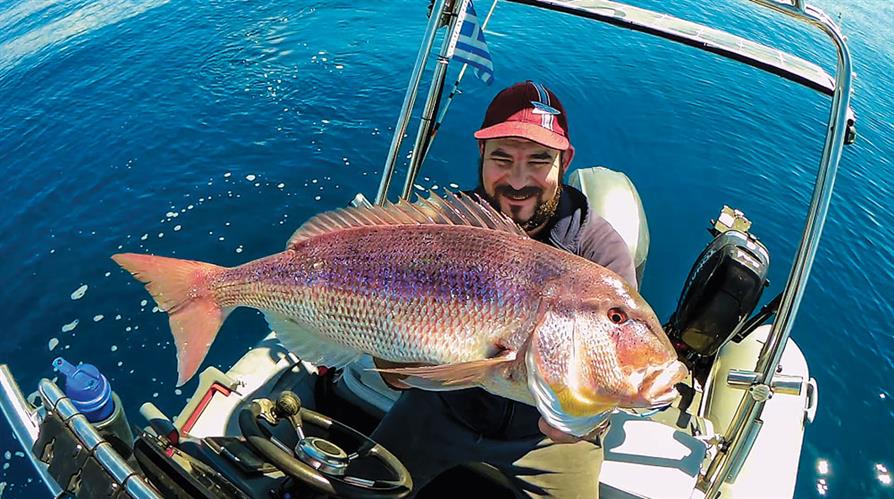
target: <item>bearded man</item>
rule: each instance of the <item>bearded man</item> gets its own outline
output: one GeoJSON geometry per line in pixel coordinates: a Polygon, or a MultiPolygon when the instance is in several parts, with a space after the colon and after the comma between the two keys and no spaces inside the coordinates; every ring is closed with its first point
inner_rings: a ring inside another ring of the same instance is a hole
{"type": "MultiPolygon", "coordinates": [[[[382,375],[386,382],[394,388],[405,390],[371,437],[387,448],[405,464],[412,475],[415,493],[444,471],[469,462],[483,462],[495,467],[507,476],[518,497],[561,497],[598,498],[598,477],[603,459],[600,437],[607,427],[602,426],[583,439],[566,434],[546,424],[534,407],[494,395],[478,388],[453,391],[431,392],[407,388],[396,375],[382,375]]],[[[534,239],[579,255],[613,271],[636,287],[634,264],[625,242],[609,223],[589,211],[586,196],[562,181],[574,154],[565,109],[554,93],[541,84],[527,80],[502,90],[489,105],[481,128],[473,135],[480,142],[479,187],[468,194],[476,194],[513,219],[534,239]]],[[[376,359],[378,367],[389,367],[394,365],[376,359]]]]}

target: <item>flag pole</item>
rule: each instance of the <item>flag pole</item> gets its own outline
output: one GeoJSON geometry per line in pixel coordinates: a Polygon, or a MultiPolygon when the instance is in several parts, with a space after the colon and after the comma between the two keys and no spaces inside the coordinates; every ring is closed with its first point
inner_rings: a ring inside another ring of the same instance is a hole
{"type": "Polygon", "coordinates": [[[438,25],[447,0],[437,0],[433,6],[422,43],[419,49],[414,67],[403,102],[385,164],[377,195],[374,203],[381,206],[387,199],[387,195],[394,172],[399,151],[418,91],[424,68],[435,39],[438,25]]]}
{"type": "MultiPolygon", "coordinates": [[[[451,91],[446,100],[439,116],[432,128],[430,136],[432,140],[437,133],[445,117],[450,105],[457,94],[462,93],[459,89],[462,80],[468,67],[468,63],[464,63],[461,68],[451,91]]],[[[494,0],[481,26],[481,31],[485,30],[499,0],[494,0]]]]}
{"type": "Polygon", "coordinates": [[[430,132],[441,90],[445,84],[446,71],[449,61],[449,55],[453,45],[452,41],[456,36],[461,27],[460,21],[464,14],[465,7],[470,0],[454,0],[453,4],[446,8],[450,15],[448,22],[447,31],[432,77],[427,98],[423,108],[419,126],[413,148],[410,154],[410,159],[405,183],[400,197],[407,200],[412,193],[415,180],[430,142],[430,132]]]}

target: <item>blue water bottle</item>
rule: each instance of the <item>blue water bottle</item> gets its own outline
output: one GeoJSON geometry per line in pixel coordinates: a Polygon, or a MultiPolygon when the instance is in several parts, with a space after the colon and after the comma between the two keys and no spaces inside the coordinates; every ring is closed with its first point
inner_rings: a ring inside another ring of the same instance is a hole
{"type": "Polygon", "coordinates": [[[75,366],[58,356],[53,362],[54,369],[65,376],[65,383],[63,391],[73,404],[95,427],[102,436],[107,439],[122,456],[128,458],[132,447],[133,435],[124,413],[122,404],[116,393],[112,390],[107,378],[92,364],[80,364],[75,366]]]}

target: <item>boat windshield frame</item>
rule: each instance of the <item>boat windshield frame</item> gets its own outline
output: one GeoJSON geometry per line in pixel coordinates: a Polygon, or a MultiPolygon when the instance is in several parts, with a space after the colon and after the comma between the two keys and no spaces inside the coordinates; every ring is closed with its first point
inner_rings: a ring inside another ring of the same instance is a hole
{"type": "MultiPolygon", "coordinates": [[[[740,463],[748,453],[760,428],[759,418],[773,386],[772,382],[786,345],[801,302],[822,233],[843,148],[854,140],[856,116],[850,108],[853,68],[845,37],[835,22],[821,10],[800,0],[745,0],[819,29],[826,35],[835,47],[837,56],[835,76],[830,76],[817,65],[790,54],[717,29],[650,10],[605,0],[504,0],[509,2],[554,11],[656,36],[749,65],[832,97],[823,150],[802,235],[769,336],[756,361],[752,386],[745,391],[729,426],[720,436],[715,455],[703,469],[697,487],[710,499],[717,496],[723,483],[734,478],[740,463]]],[[[446,28],[421,116],[401,196],[409,199],[416,178],[445,111],[436,122],[435,114],[441,104],[449,59],[449,44],[462,25],[458,21],[469,0],[432,0],[429,19],[394,132],[375,201],[379,206],[386,201],[397,161],[426,66],[439,29],[446,28]]],[[[464,66],[445,105],[455,96],[464,71],[464,66]]]]}

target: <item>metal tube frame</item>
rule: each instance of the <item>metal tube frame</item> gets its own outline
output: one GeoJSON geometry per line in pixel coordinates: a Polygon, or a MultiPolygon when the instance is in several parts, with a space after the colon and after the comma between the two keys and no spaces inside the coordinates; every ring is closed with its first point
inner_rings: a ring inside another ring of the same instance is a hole
{"type": "Polygon", "coordinates": [[[48,488],[53,497],[59,497],[63,490],[49,473],[47,465],[38,460],[31,450],[38,437],[39,429],[39,416],[35,408],[27,402],[13,376],[6,364],[0,364],[0,389],[3,393],[0,397],[0,408],[10,425],[16,438],[23,447],[28,460],[32,463],[38,475],[48,488]]]}
{"type": "MultiPolygon", "coordinates": [[[[767,341],[759,354],[756,371],[760,377],[755,383],[760,386],[770,387],[790,334],[814,260],[828,210],[835,179],[845,140],[846,124],[851,92],[852,62],[844,37],[834,22],[820,10],[796,0],[794,5],[787,6],[768,0],[749,0],[818,27],[831,38],[837,49],[837,64],[829,123],[818,173],[801,241],[783,295],[781,304],[767,341]]],[[[718,495],[723,483],[729,478],[732,465],[742,451],[745,437],[750,434],[763,409],[766,400],[746,392],[724,436],[726,445],[711,461],[699,484],[708,499],[712,499],[718,495]]]]}
{"type": "MultiPolygon", "coordinates": [[[[729,478],[732,464],[745,458],[740,453],[747,448],[746,436],[754,434],[753,428],[761,413],[767,398],[755,394],[769,394],[772,381],[790,334],[815,257],[828,209],[847,130],[852,74],[852,64],[845,40],[838,27],[826,14],[801,0],[747,0],[817,27],[829,36],[835,44],[838,57],[829,123],[811,202],[801,240],[783,295],[782,301],[768,339],[757,359],[755,389],[746,392],[723,439],[723,444],[708,466],[698,485],[709,499],[716,497],[723,483],[729,478]]],[[[438,0],[415,67],[395,132],[376,202],[380,204],[384,201],[393,171],[393,166],[419,84],[420,77],[434,38],[434,27],[444,9],[444,0],[438,0]]],[[[561,4],[543,0],[510,0],[516,2],[587,18],[584,13],[566,10],[561,4]]],[[[433,81],[429,94],[429,101],[436,98],[444,83],[441,77],[433,81]]],[[[406,185],[411,186],[420,165],[414,164],[407,176],[406,185]]],[[[419,139],[427,140],[427,132],[417,137],[417,151],[420,144],[419,139]]],[[[427,101],[426,110],[433,109],[435,104],[427,101]]],[[[588,18],[612,24],[608,19],[588,18]]],[[[710,52],[711,47],[695,47],[710,52]]],[[[618,25],[623,28],[634,29],[628,26],[618,25]]],[[[650,35],[663,36],[660,32],[650,35]]]]}
{"type": "Polygon", "coordinates": [[[435,67],[417,134],[413,149],[411,153],[410,163],[401,197],[407,200],[412,192],[414,182],[428,149],[430,135],[433,125],[435,112],[439,95],[445,83],[446,73],[449,62],[448,53],[452,38],[455,32],[461,28],[457,22],[461,9],[467,4],[462,0],[453,0],[452,5],[446,6],[449,10],[449,19],[447,33],[444,37],[440,53],[435,67]]]}
{"type": "Polygon", "coordinates": [[[435,39],[437,30],[447,0],[435,0],[421,45],[419,49],[414,67],[395,128],[387,159],[385,163],[379,188],[375,201],[375,205],[382,205],[387,199],[387,195],[394,172],[396,161],[415,101],[422,75],[435,39]]]}

